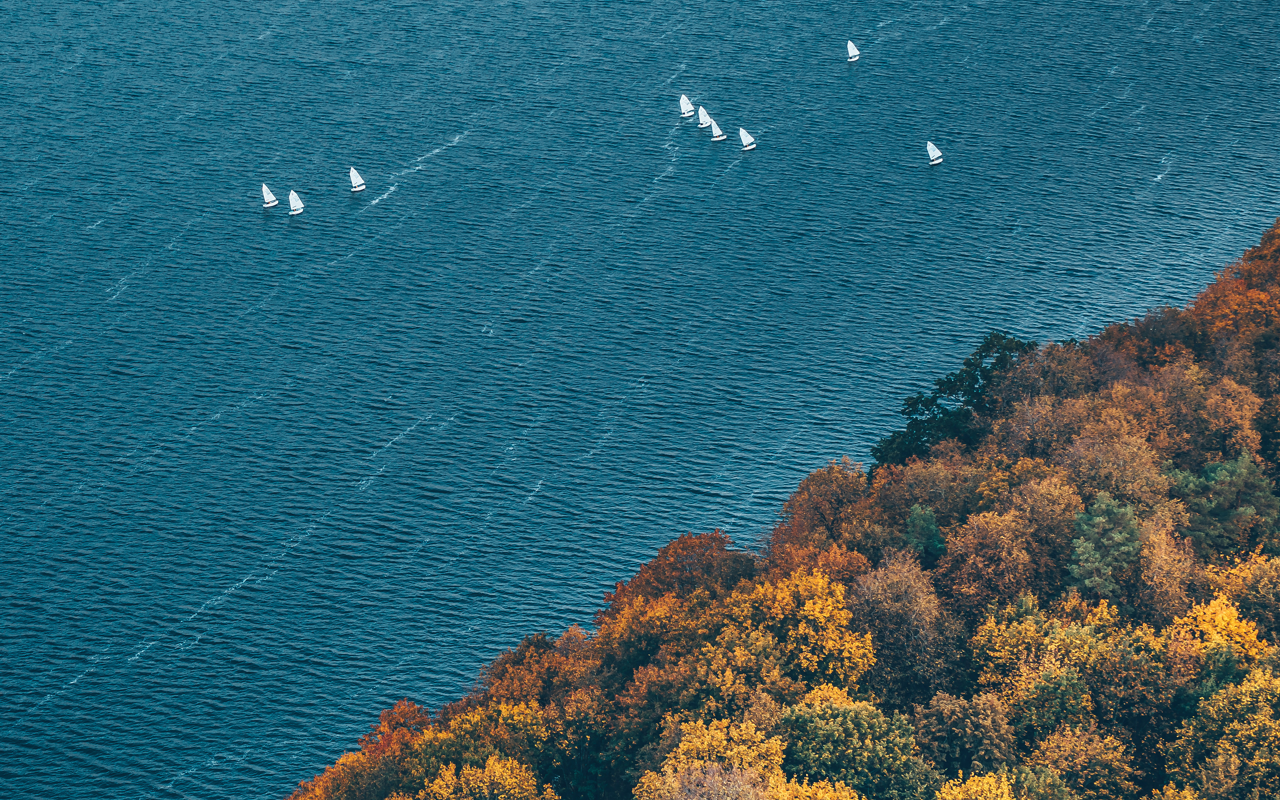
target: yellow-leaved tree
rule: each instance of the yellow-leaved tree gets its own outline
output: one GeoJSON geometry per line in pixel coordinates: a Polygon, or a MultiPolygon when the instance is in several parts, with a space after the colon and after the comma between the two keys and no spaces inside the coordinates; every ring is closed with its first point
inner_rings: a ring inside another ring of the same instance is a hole
{"type": "Polygon", "coordinates": [[[1177,740],[1168,746],[1170,773],[1180,784],[1197,789],[1205,798],[1280,797],[1280,704],[1280,679],[1268,669],[1255,669],[1241,683],[1226,686],[1200,703],[1196,714],[1180,728],[1177,740]]]}
{"type": "Polygon", "coordinates": [[[1015,800],[1009,781],[1002,774],[973,775],[965,781],[962,776],[943,785],[937,792],[936,800],[1015,800]]]}
{"type": "Polygon", "coordinates": [[[840,686],[852,684],[874,663],[870,636],[849,630],[851,614],[847,608],[844,585],[830,581],[822,572],[800,570],[780,581],[755,585],[750,591],[735,593],[730,602],[730,624],[721,638],[728,642],[762,633],[773,639],[786,671],[794,679],[808,683],[825,682],[840,686]]]}
{"type": "Polygon", "coordinates": [[[742,798],[748,800],[863,800],[859,795],[841,784],[824,781],[816,783],[789,782],[781,769],[785,744],[780,737],[767,737],[750,722],[732,723],[725,719],[708,723],[696,721],[682,723],[680,742],[664,761],[660,771],[649,771],[642,776],[634,791],[635,800],[677,800],[691,795],[690,789],[696,787],[706,792],[697,796],[742,798]]]}
{"type": "Polygon", "coordinates": [[[1257,624],[1241,616],[1237,607],[1224,593],[1218,593],[1211,602],[1195,605],[1187,614],[1175,620],[1164,633],[1169,660],[1180,673],[1184,682],[1206,681],[1216,672],[1237,670],[1243,672],[1253,668],[1274,649],[1260,639],[1257,624]]]}
{"type": "MultiPolygon", "coordinates": [[[[540,790],[535,776],[529,768],[517,761],[494,755],[488,759],[483,767],[464,766],[459,769],[456,765],[450,764],[442,768],[437,778],[417,794],[414,800],[560,800],[551,787],[544,787],[540,790]]],[[[411,800],[405,794],[391,796],[388,800],[411,800]]]]}

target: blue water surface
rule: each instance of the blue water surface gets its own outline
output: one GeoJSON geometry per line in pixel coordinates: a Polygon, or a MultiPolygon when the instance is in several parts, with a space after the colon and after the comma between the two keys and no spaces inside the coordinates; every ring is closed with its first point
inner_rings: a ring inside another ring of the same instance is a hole
{"type": "Polygon", "coordinates": [[[0,796],[79,798],[279,798],[352,746],[384,707],[405,696],[434,707],[468,689],[482,664],[529,632],[588,621],[603,592],[678,533],[724,528],[743,547],[757,543],[802,475],[844,453],[859,460],[894,423],[901,398],[952,367],[993,327],[1041,340],[1083,336],[1159,304],[1185,302],[1280,215],[1280,21],[1270,0],[989,2],[464,2],[5,2],[0,30],[0,167],[0,431],[0,796]],[[684,92],[731,135],[719,144],[677,113],[684,92]],[[262,181],[282,199],[296,189],[305,213],[259,207],[262,181]],[[352,195],[346,175],[354,164],[369,188],[352,195]],[[942,147],[945,163],[928,167],[925,140],[942,147]],[[735,141],[739,125],[759,140],[748,154],[735,141]],[[846,38],[863,50],[858,63],[845,62],[846,38]]]}

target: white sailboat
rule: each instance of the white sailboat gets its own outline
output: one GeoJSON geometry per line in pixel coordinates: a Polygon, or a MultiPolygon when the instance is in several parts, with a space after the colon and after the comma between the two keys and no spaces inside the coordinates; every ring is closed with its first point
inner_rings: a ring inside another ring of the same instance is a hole
{"type": "Polygon", "coordinates": [[[304,209],[304,205],[295,191],[291,190],[289,194],[289,198],[290,208],[289,215],[299,215],[304,209]]]}
{"type": "Polygon", "coordinates": [[[859,51],[851,40],[847,42],[848,62],[853,62],[857,61],[860,55],[859,51]]]}
{"type": "Polygon", "coordinates": [[[721,130],[712,118],[711,123],[712,141],[723,141],[728,137],[721,130]]]}
{"type": "Polygon", "coordinates": [[[352,185],[352,192],[359,192],[365,189],[365,184],[362,178],[353,166],[350,169],[349,175],[352,185]]]}
{"type": "Polygon", "coordinates": [[[682,118],[689,118],[694,116],[695,110],[693,105],[686,95],[682,94],[679,101],[682,118]]]}
{"type": "Polygon", "coordinates": [[[941,151],[931,142],[926,142],[927,151],[930,159],[929,163],[931,166],[941,164],[943,160],[941,151]]]}
{"type": "Polygon", "coordinates": [[[705,128],[710,126],[712,121],[709,115],[702,106],[698,106],[698,120],[699,118],[698,127],[701,128],[705,128]]]}
{"type": "Polygon", "coordinates": [[[743,145],[742,150],[747,151],[752,150],[756,147],[755,140],[745,129],[741,128],[738,130],[743,145]]]}
{"type": "Polygon", "coordinates": [[[277,205],[278,201],[269,189],[265,183],[262,184],[263,206],[264,209],[271,208],[277,205]]]}

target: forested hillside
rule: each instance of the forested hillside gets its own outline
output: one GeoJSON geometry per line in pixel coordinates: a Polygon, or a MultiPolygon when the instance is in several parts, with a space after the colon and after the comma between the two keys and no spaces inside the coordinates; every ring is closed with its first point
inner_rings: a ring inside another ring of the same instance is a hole
{"type": "Polygon", "coordinates": [[[680,536],[608,596],[590,626],[531,636],[488,666],[471,695],[433,711],[402,700],[359,744],[293,797],[368,799],[722,798],[916,800],[1242,800],[1280,797],[1280,503],[1275,488],[1280,452],[1280,223],[1225,271],[1186,309],[1164,308],[1086,340],[1038,345],[993,332],[957,371],[904,404],[905,428],[877,444],[872,469],[840,459],[806,477],[788,501],[760,553],[737,552],[719,532],[680,536]]]}

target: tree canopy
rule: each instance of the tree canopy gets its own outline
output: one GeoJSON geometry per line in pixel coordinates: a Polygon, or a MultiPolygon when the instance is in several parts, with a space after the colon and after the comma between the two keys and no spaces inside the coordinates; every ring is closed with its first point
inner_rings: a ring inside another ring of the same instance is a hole
{"type": "Polygon", "coordinates": [[[1163,308],[1087,339],[1042,345],[993,331],[956,370],[904,403],[905,427],[878,442],[870,470],[843,457],[817,468],[797,486],[758,552],[742,551],[723,532],[685,533],[607,595],[592,627],[531,635],[487,666],[473,692],[434,711],[405,700],[385,712],[355,748],[294,792],[294,800],[479,799],[600,800],[1252,800],[1280,795],[1280,467],[1280,220],[1185,309],[1163,308]]]}

